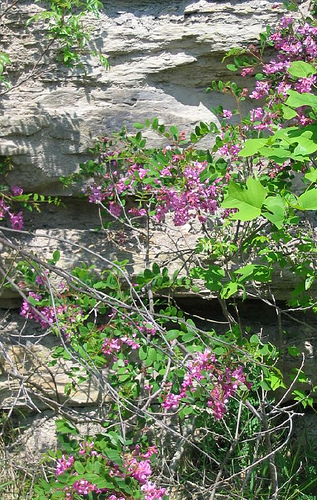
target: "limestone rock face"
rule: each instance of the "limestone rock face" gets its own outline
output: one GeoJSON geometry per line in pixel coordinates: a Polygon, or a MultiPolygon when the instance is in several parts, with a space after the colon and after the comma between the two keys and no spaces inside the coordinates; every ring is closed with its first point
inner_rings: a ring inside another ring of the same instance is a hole
{"type": "Polygon", "coordinates": [[[215,79],[226,77],[227,70],[221,61],[225,52],[233,46],[245,47],[257,41],[258,35],[267,23],[274,24],[280,15],[275,2],[270,0],[226,1],[189,0],[175,1],[159,0],[155,2],[140,0],[133,2],[126,0],[107,0],[99,20],[91,17],[86,20],[92,32],[92,38],[97,49],[109,58],[110,70],[102,69],[96,59],[87,56],[87,75],[79,70],[69,71],[54,62],[49,52],[42,57],[47,45],[43,23],[32,23],[25,29],[25,24],[31,15],[40,12],[43,6],[27,0],[18,4],[2,17],[1,38],[3,49],[12,59],[9,76],[17,86],[1,96],[2,117],[0,117],[0,156],[11,155],[14,169],[9,176],[10,183],[19,182],[24,188],[49,194],[61,194],[60,176],[70,174],[78,168],[79,163],[86,160],[87,149],[96,137],[119,129],[123,126],[157,116],[167,124],[175,124],[187,130],[200,120],[209,122],[216,119],[210,110],[213,105],[233,105],[230,99],[216,93],[206,94],[205,89],[215,79]]]}
{"type": "MultiPolygon", "coordinates": [[[[40,217],[35,213],[25,215],[25,229],[37,232],[34,236],[24,236],[23,243],[31,251],[49,257],[55,248],[61,248],[62,259],[60,264],[70,269],[80,259],[91,260],[88,254],[79,257],[79,247],[73,248],[62,243],[61,239],[92,248],[111,259],[130,258],[136,273],[143,264],[144,256],[131,240],[124,250],[110,242],[118,239],[116,235],[91,233],[100,224],[96,207],[88,207],[86,202],[70,200],[69,195],[79,195],[80,187],[64,191],[59,178],[75,172],[81,163],[88,159],[88,151],[98,136],[107,135],[125,125],[132,131],[132,124],[156,116],[167,125],[176,124],[180,129],[189,130],[199,121],[216,121],[211,108],[220,104],[230,109],[234,104],[230,97],[214,92],[206,94],[206,87],[215,79],[231,77],[222,61],[225,52],[234,46],[244,47],[257,42],[259,34],[267,24],[274,25],[283,13],[274,0],[221,1],[215,0],[148,1],[107,0],[99,18],[89,17],[84,21],[91,30],[92,43],[110,60],[110,70],[103,69],[96,58],[84,54],[88,73],[78,70],[70,70],[55,62],[56,50],[47,50],[49,41],[45,37],[45,24],[41,22],[25,25],[31,16],[44,10],[44,4],[27,1],[18,3],[1,17],[1,49],[9,55],[12,62],[8,76],[14,86],[8,92],[3,85],[0,91],[0,157],[10,156],[13,167],[5,179],[9,184],[22,186],[24,190],[65,197],[66,210],[49,206],[40,217]]],[[[177,250],[176,246],[170,247],[171,234],[163,237],[159,232],[154,238],[154,251],[168,262],[168,252],[177,250]]],[[[184,229],[171,238],[183,240],[188,247],[193,247],[196,240],[195,231],[184,229]]],[[[13,305],[16,295],[6,290],[3,305],[13,305]]],[[[288,277],[279,278],[277,288],[288,289],[288,277]]],[[[0,13],[11,4],[9,0],[0,6],[0,13]]],[[[248,85],[248,80],[243,78],[243,84],[248,85]]]]}
{"type": "MultiPolygon", "coordinates": [[[[244,47],[257,42],[259,34],[267,24],[274,25],[282,14],[282,2],[272,0],[104,0],[104,9],[98,19],[91,17],[86,19],[95,48],[109,59],[110,70],[103,69],[97,59],[85,54],[87,73],[79,70],[70,71],[53,61],[54,49],[46,52],[49,42],[45,37],[45,24],[32,22],[26,29],[28,19],[43,9],[45,4],[24,0],[1,16],[12,0],[0,0],[0,49],[10,56],[9,78],[14,83],[10,92],[0,86],[0,159],[10,155],[13,167],[6,179],[10,185],[18,184],[28,191],[63,197],[68,210],[49,205],[41,215],[34,212],[25,215],[25,228],[32,233],[17,236],[9,234],[13,242],[19,241],[23,249],[48,259],[57,247],[61,250],[60,268],[69,270],[79,263],[102,265],[89,250],[93,250],[109,260],[129,259],[131,273],[136,273],[144,266],[144,250],[141,236],[139,249],[127,233],[124,247],[119,245],[120,237],[116,231],[92,232],[100,223],[96,207],[76,198],[79,188],[64,191],[59,179],[76,171],[81,163],[88,159],[88,150],[97,138],[119,130],[125,125],[132,131],[132,124],[156,117],[168,125],[175,124],[182,130],[189,131],[200,121],[216,121],[211,107],[221,105],[229,109],[235,104],[230,97],[206,90],[213,80],[231,78],[222,59],[225,53],[234,46],[244,47]]],[[[71,379],[65,372],[66,364],[59,363],[48,368],[44,362],[48,358],[56,339],[45,335],[37,324],[25,325],[17,310],[0,313],[0,410],[8,411],[15,406],[33,413],[24,424],[27,430],[19,443],[31,461],[33,452],[56,446],[54,419],[57,411],[62,414],[64,402],[78,412],[77,417],[89,416],[107,396],[99,380],[86,380],[67,395],[64,389],[71,379]]],[[[166,261],[171,272],[176,264],[172,254],[181,248],[193,249],[198,234],[191,226],[168,232],[157,232],[153,236],[152,259],[166,261]]],[[[316,335],[303,317],[299,323],[284,326],[289,338],[283,347],[296,344],[305,355],[307,373],[312,385],[316,385],[316,335]]],[[[286,299],[293,284],[284,271],[270,286],[277,299],[286,299]]],[[[22,301],[15,289],[0,289],[0,307],[18,308],[22,301]]],[[[285,356],[281,368],[285,374],[300,366],[300,360],[285,356]]],[[[1,259],[11,265],[18,253],[0,248],[1,259]]],[[[266,339],[276,341],[276,327],[264,325],[266,339]]],[[[263,327],[254,320],[251,331],[258,332],[263,327]]],[[[256,306],[249,304],[248,318],[251,312],[257,317],[256,306]]],[[[252,83],[244,78],[243,85],[248,86],[252,83]]]]}

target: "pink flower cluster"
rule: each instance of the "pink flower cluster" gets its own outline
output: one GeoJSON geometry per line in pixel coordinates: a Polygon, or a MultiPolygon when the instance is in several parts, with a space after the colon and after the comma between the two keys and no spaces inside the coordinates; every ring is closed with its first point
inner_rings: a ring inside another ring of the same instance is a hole
{"type": "MultiPolygon", "coordinates": [[[[28,301],[24,299],[19,313],[27,319],[31,319],[40,324],[44,328],[48,328],[57,322],[53,306],[34,306],[28,301]]],[[[66,315],[67,325],[62,325],[61,329],[65,336],[66,340],[69,340],[72,329],[72,324],[76,323],[76,317],[83,314],[81,309],[74,305],[57,305],[55,310],[59,319],[62,320],[64,315],[66,315]]],[[[37,302],[42,302],[42,297],[41,295],[31,291],[28,296],[37,302]]]]}
{"type": "Polygon", "coordinates": [[[229,399],[242,384],[249,385],[246,380],[246,377],[241,366],[234,369],[226,367],[224,372],[218,363],[214,354],[208,348],[203,352],[197,353],[194,359],[188,362],[186,366],[187,372],[184,377],[181,386],[181,390],[179,394],[173,394],[171,391],[171,383],[166,384],[165,389],[167,393],[161,406],[167,410],[171,409],[177,410],[182,399],[188,395],[196,392],[199,386],[199,382],[204,380],[204,388],[206,380],[212,387],[206,390],[208,394],[207,403],[208,407],[211,408],[215,419],[222,419],[227,410],[227,406],[229,399]]]}
{"type": "MultiPolygon", "coordinates": [[[[28,319],[31,319],[35,321],[40,324],[43,328],[47,328],[53,324],[56,320],[55,314],[53,308],[50,306],[33,306],[27,300],[23,300],[20,312],[21,315],[28,319]]],[[[42,301],[42,296],[34,292],[29,292],[29,297],[33,299],[38,302],[42,301]]]]}
{"type": "Polygon", "coordinates": [[[146,481],[141,487],[141,491],[143,492],[145,496],[145,500],[162,500],[165,494],[166,490],[165,488],[157,488],[155,483],[154,483],[150,481],[146,481]]]}
{"type": "MultiPolygon", "coordinates": [[[[119,195],[135,194],[140,183],[143,183],[142,189],[154,195],[156,199],[156,205],[153,218],[158,223],[164,222],[167,212],[174,213],[173,221],[176,226],[181,226],[185,224],[191,219],[198,217],[199,221],[204,222],[209,214],[214,214],[218,207],[218,186],[221,179],[217,179],[211,185],[208,179],[201,183],[200,176],[207,163],[193,162],[185,166],[179,164],[184,160],[182,155],[174,154],[171,163],[160,170],[160,175],[155,180],[154,184],[147,184],[144,180],[150,171],[142,165],[132,164],[121,176],[117,170],[110,174],[106,173],[100,181],[100,184],[94,183],[86,189],[90,202],[98,203],[109,199],[109,210],[112,215],[119,218],[121,211],[121,206],[115,201],[119,195]]],[[[132,208],[127,211],[132,217],[141,217],[146,215],[146,210],[142,208],[132,208]]],[[[229,119],[231,111],[224,110],[224,114],[229,119]]],[[[167,148],[163,151],[165,155],[173,149],[167,148]]]]}
{"type": "MultiPolygon", "coordinates": [[[[300,93],[311,92],[313,86],[316,82],[316,77],[314,76],[299,79],[294,83],[290,81],[287,71],[292,61],[301,60],[301,61],[314,62],[317,55],[317,28],[307,23],[303,26],[298,23],[295,23],[293,18],[284,16],[280,23],[277,31],[270,36],[270,41],[274,43],[274,47],[278,50],[277,58],[272,60],[263,66],[263,71],[268,77],[273,75],[280,80],[279,85],[287,85],[289,89],[292,87],[300,93]]],[[[270,80],[257,81],[255,90],[249,96],[254,99],[261,99],[267,96],[272,87],[270,80]]],[[[279,93],[286,99],[286,94],[279,89],[279,93]]]]}
{"type": "Polygon", "coordinates": [[[57,466],[55,471],[55,475],[57,476],[61,474],[62,474],[73,465],[75,460],[73,456],[71,455],[70,455],[67,457],[63,454],[61,459],[58,459],[57,462],[57,466]]]}
{"type": "Polygon", "coordinates": [[[200,175],[207,166],[206,162],[196,162],[193,164],[185,167],[183,173],[184,185],[181,191],[172,187],[163,186],[156,192],[157,205],[155,211],[154,220],[159,223],[163,222],[167,213],[171,211],[174,215],[173,220],[175,226],[181,226],[187,223],[189,220],[197,217],[200,222],[205,222],[208,215],[214,214],[218,208],[219,185],[221,178],[216,179],[211,185],[208,181],[201,182],[200,175]]]}
{"type": "MultiPolygon", "coordinates": [[[[23,228],[23,216],[22,211],[15,213],[10,210],[10,206],[7,202],[6,204],[4,197],[0,200],[0,219],[4,218],[6,214],[9,216],[10,222],[12,229],[18,230],[22,230],[23,228]]],[[[12,186],[11,191],[13,196],[18,196],[22,194],[23,193],[23,189],[17,186],[12,186]]]]}
{"type": "Polygon", "coordinates": [[[153,454],[157,454],[159,452],[155,446],[149,447],[146,453],[140,453],[139,445],[137,445],[131,455],[126,458],[125,462],[125,466],[131,476],[138,480],[141,485],[141,490],[145,496],[145,500],[160,500],[164,497],[165,493],[165,488],[157,488],[156,484],[150,481],[149,479],[153,472],[152,473],[151,463],[149,459],[153,454]]]}
{"type": "Polygon", "coordinates": [[[118,338],[109,338],[105,340],[102,346],[102,350],[103,354],[107,356],[111,356],[113,360],[117,360],[116,354],[119,353],[123,346],[125,345],[129,346],[132,350],[138,349],[141,345],[135,341],[136,334],[132,334],[130,338],[126,335],[118,338]]]}
{"type": "MultiPolygon", "coordinates": [[[[242,146],[244,138],[258,137],[258,132],[264,131],[274,133],[278,127],[283,126],[283,119],[280,104],[288,98],[288,90],[293,89],[300,93],[311,93],[316,87],[317,79],[316,75],[299,78],[292,77],[288,70],[293,61],[304,61],[316,66],[317,46],[317,27],[306,22],[304,25],[290,16],[284,16],[277,27],[277,31],[269,36],[269,42],[273,43],[274,47],[278,52],[277,56],[264,65],[260,56],[255,47],[251,46],[249,48],[251,54],[256,57],[258,63],[263,64],[262,69],[263,73],[262,78],[256,81],[255,89],[249,95],[250,99],[266,101],[264,106],[255,108],[250,111],[250,123],[243,125],[242,129],[246,135],[237,133],[227,125],[222,127],[221,139],[225,139],[224,144],[217,149],[221,155],[235,162],[240,161],[238,153],[242,146]]],[[[294,123],[304,126],[312,123],[312,119],[307,116],[306,110],[297,109],[297,116],[293,119],[294,123]]],[[[255,67],[244,67],[241,73],[243,77],[255,71],[255,67]]],[[[277,175],[274,162],[269,162],[273,170],[273,175],[277,175]]],[[[224,118],[230,117],[225,109],[220,115],[224,118]]],[[[276,164],[277,170],[280,165],[276,164]]]]}
{"type": "MultiPolygon", "coordinates": [[[[140,485],[144,500],[162,500],[166,492],[165,488],[158,488],[155,483],[150,480],[153,473],[150,460],[151,456],[158,453],[156,446],[150,446],[146,452],[142,453],[138,444],[132,452],[124,454],[124,465],[122,471],[118,466],[107,459],[107,457],[94,450],[94,443],[85,441],[84,443],[80,443],[79,455],[98,456],[105,461],[105,465],[109,470],[109,477],[131,477],[137,480],[140,485]]],[[[65,499],[70,500],[74,498],[74,494],[88,496],[91,492],[107,494],[107,500],[124,500],[127,498],[106,488],[100,489],[94,484],[83,478],[77,480],[70,486],[64,487],[65,499]]],[[[55,470],[55,476],[57,477],[67,471],[73,476],[79,475],[73,468],[75,460],[73,455],[66,456],[62,454],[62,458],[57,460],[57,466],[55,470]]]]}

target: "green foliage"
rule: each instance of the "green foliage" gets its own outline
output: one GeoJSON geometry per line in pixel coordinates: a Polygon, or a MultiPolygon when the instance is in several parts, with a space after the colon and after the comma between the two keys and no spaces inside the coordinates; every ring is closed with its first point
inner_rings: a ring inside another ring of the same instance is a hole
{"type": "Polygon", "coordinates": [[[267,195],[266,189],[264,188],[259,180],[249,177],[244,187],[242,184],[231,182],[229,183],[227,195],[222,203],[222,208],[234,208],[238,209],[238,212],[233,214],[230,218],[238,220],[247,221],[257,218],[261,213],[261,208],[267,195]]]}
{"type": "Polygon", "coordinates": [[[34,22],[44,21],[48,38],[53,41],[58,43],[58,60],[69,67],[79,66],[85,68],[84,57],[88,52],[99,58],[101,64],[108,70],[110,64],[103,54],[98,52],[90,47],[90,29],[85,26],[85,18],[89,13],[99,18],[100,9],[103,9],[103,4],[98,0],[37,0],[42,4],[49,7],[48,9],[36,14],[29,19],[27,24],[34,22]]]}
{"type": "MultiPolygon", "coordinates": [[[[301,351],[292,345],[286,354],[298,360],[298,368],[289,374],[293,384],[288,386],[279,365],[285,349],[284,315],[291,321],[293,313],[317,312],[314,292],[316,247],[313,232],[304,221],[305,213],[317,209],[315,157],[317,151],[316,94],[289,89],[283,100],[277,87],[282,77],[296,85],[317,73],[312,60],[291,62],[284,74],[270,77],[268,94],[263,106],[243,117],[240,105],[249,92],[234,82],[213,81],[209,90],[229,94],[237,104],[232,112],[218,105],[219,124],[199,122],[189,136],[174,125],[164,126],[156,117],[134,125],[137,131],[131,135],[125,128],[97,142],[89,160],[71,177],[62,179],[66,186],[85,180],[88,199],[98,205],[102,234],[127,253],[136,249],[145,267],[131,275],[135,260],[111,261],[87,247],[84,252],[97,259],[97,267],[82,263],[68,273],[60,268],[61,250],[55,250],[46,263],[33,254],[11,266],[3,278],[7,286],[13,282],[23,291],[22,315],[56,336],[48,366],[65,365],[68,378],[58,409],[70,417],[56,420],[60,448],[45,458],[46,477],[35,485],[36,499],[74,497],[95,500],[106,497],[147,500],[145,488],[156,488],[155,500],[167,498],[158,486],[148,483],[152,477],[169,493],[176,487],[181,499],[188,498],[188,485],[198,485],[196,494],[210,499],[215,495],[253,499],[302,498],[315,492],[316,461],[312,459],[300,482],[295,474],[302,469],[299,457],[305,448],[301,443],[295,451],[289,436],[299,408],[313,410],[316,387],[309,388],[301,351]],[[100,416],[95,421],[105,429],[92,437],[82,436],[66,404],[86,384],[96,384],[101,395],[100,416]],[[274,312],[278,339],[275,345],[265,340],[262,330],[267,318],[258,318],[259,328],[253,328],[240,316],[246,298],[258,299],[274,312]],[[177,304],[179,291],[212,304],[215,299],[223,312],[219,321],[185,313],[177,304]],[[176,250],[165,257],[152,247],[155,231],[165,225],[176,250]],[[295,283],[290,287],[288,304],[280,304],[274,294],[274,278],[286,271],[295,283]],[[164,140],[164,147],[148,147],[146,128],[164,140]],[[212,146],[207,151],[196,146],[201,138],[212,136],[212,146]],[[158,455],[163,471],[160,476],[153,455],[158,455]],[[144,469],[141,478],[139,467],[141,462],[144,469]]],[[[48,1],[49,8],[31,20],[46,22],[49,38],[59,43],[61,61],[69,66],[79,65],[89,44],[89,34],[84,28],[84,17],[88,11],[98,16],[99,1],[48,1]]],[[[270,27],[260,37],[259,48],[232,49],[224,59],[231,58],[226,68],[249,75],[262,65],[265,46],[273,46],[270,27]]],[[[59,202],[33,193],[15,195],[5,188],[2,195],[6,213],[16,202],[27,208],[38,208],[41,202],[59,202]]],[[[266,83],[265,70],[256,74],[257,83],[266,83]]],[[[288,2],[288,9],[293,10],[294,2],[288,2]]],[[[1,75],[8,60],[3,59],[1,75]]]]}

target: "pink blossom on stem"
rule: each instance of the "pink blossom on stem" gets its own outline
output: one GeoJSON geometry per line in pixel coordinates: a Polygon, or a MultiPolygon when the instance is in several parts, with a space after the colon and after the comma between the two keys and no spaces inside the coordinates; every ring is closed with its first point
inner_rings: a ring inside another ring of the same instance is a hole
{"type": "Polygon", "coordinates": [[[255,90],[250,94],[250,98],[258,100],[263,98],[267,96],[268,95],[271,88],[271,83],[267,81],[262,81],[264,80],[260,81],[257,81],[255,90]]]}
{"type": "Polygon", "coordinates": [[[281,28],[286,28],[288,27],[294,22],[294,18],[290,16],[291,17],[284,16],[283,17],[279,24],[280,24],[281,28]]]}
{"type": "Polygon", "coordinates": [[[252,67],[246,67],[242,69],[241,74],[242,77],[249,76],[254,74],[254,68],[252,67]]]}
{"type": "Polygon", "coordinates": [[[115,202],[111,201],[109,205],[109,209],[111,214],[115,217],[119,217],[121,213],[121,209],[120,205],[115,202]]]}
{"type": "Polygon", "coordinates": [[[141,491],[145,494],[145,500],[162,500],[165,494],[166,490],[165,488],[157,488],[155,484],[156,483],[150,482],[152,481],[148,481],[141,487],[141,491]]]}
{"type": "Polygon", "coordinates": [[[12,228],[13,229],[18,230],[22,230],[23,228],[23,215],[21,210],[19,213],[15,214],[9,212],[10,221],[12,228]]]}
{"type": "Polygon", "coordinates": [[[3,199],[0,199],[0,219],[4,218],[5,214],[7,213],[10,207],[5,203],[3,199]]]}
{"type": "Polygon", "coordinates": [[[84,479],[81,479],[72,484],[72,488],[80,495],[87,495],[91,492],[96,490],[96,486],[88,481],[84,479]]]}
{"type": "Polygon", "coordinates": [[[316,82],[316,77],[314,74],[314,76],[303,78],[298,79],[294,86],[295,90],[299,92],[300,93],[310,93],[312,89],[312,87],[316,82]]]}
{"type": "Polygon", "coordinates": [[[21,187],[17,186],[12,186],[11,189],[12,193],[14,196],[18,196],[22,194],[23,193],[23,189],[21,187]]]}
{"type": "Polygon", "coordinates": [[[55,475],[57,476],[64,473],[64,472],[72,466],[75,460],[73,456],[71,455],[70,455],[67,457],[63,454],[61,459],[58,459],[57,462],[57,466],[55,471],[55,475]]]}
{"type": "Polygon", "coordinates": [[[146,210],[147,209],[134,207],[130,209],[129,208],[128,213],[134,217],[138,217],[145,216],[147,212],[146,211],[146,210]]]}
{"type": "Polygon", "coordinates": [[[264,115],[264,113],[263,108],[259,107],[256,108],[251,110],[250,113],[250,117],[251,121],[255,121],[262,120],[264,115]]]}
{"type": "Polygon", "coordinates": [[[233,115],[231,111],[229,110],[225,110],[224,108],[222,115],[222,117],[226,119],[230,119],[233,115]]]}

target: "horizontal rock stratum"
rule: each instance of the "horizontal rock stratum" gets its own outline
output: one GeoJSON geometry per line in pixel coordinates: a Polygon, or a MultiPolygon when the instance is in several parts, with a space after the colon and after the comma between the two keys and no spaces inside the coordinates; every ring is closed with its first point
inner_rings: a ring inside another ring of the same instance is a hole
{"type": "Polygon", "coordinates": [[[281,14],[279,3],[267,0],[231,1],[148,1],[106,1],[99,19],[91,17],[86,20],[91,29],[92,42],[110,61],[110,70],[103,69],[97,59],[86,55],[87,75],[79,70],[68,70],[59,65],[49,56],[41,56],[47,45],[43,23],[31,23],[26,29],[25,25],[30,16],[44,9],[44,5],[26,1],[20,3],[1,18],[1,47],[11,58],[10,77],[17,86],[1,95],[0,104],[2,111],[0,118],[0,156],[10,155],[14,168],[9,177],[11,183],[19,182],[25,189],[50,194],[64,194],[58,177],[74,172],[80,163],[87,159],[87,150],[98,136],[120,130],[123,125],[131,126],[133,122],[157,116],[165,123],[178,125],[188,130],[200,121],[210,122],[216,119],[210,110],[212,106],[221,104],[230,107],[234,104],[230,98],[217,93],[206,94],[206,89],[213,79],[229,78],[225,64],[221,62],[225,52],[234,46],[246,47],[258,41],[258,36],[266,24],[274,24],[281,14]],[[37,65],[34,78],[29,78],[35,65],[37,65]]]}

